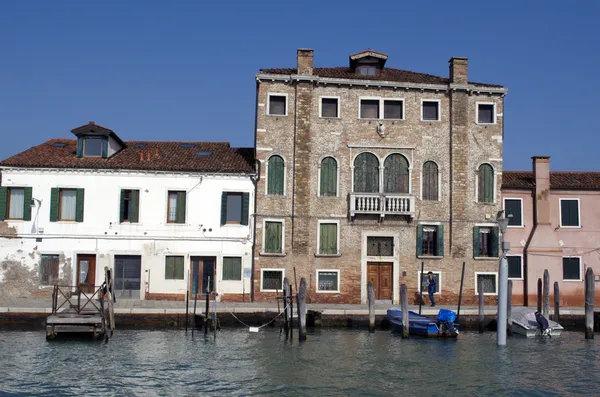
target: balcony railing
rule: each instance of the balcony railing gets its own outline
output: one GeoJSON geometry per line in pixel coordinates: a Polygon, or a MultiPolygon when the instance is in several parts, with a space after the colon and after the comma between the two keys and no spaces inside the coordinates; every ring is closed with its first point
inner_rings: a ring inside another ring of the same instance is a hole
{"type": "Polygon", "coordinates": [[[407,215],[414,218],[415,210],[415,200],[414,196],[406,194],[390,193],[350,193],[350,216],[353,217],[357,214],[376,214],[383,218],[387,215],[407,215]]]}

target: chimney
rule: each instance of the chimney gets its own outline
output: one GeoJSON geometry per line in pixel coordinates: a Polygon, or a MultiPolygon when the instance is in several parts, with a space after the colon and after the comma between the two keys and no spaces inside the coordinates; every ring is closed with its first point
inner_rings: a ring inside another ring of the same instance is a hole
{"type": "Polygon", "coordinates": [[[533,173],[535,181],[535,205],[537,224],[550,224],[550,177],[549,156],[532,156],[533,169],[533,173]]]}
{"type": "Polygon", "coordinates": [[[450,82],[454,84],[468,84],[468,58],[460,57],[454,57],[449,60],[449,64],[450,72],[449,71],[450,82]]]}
{"type": "Polygon", "coordinates": [[[144,156],[143,152],[140,152],[140,160],[143,161],[144,160],[144,156]]]}
{"type": "Polygon", "coordinates": [[[309,49],[301,48],[297,50],[297,73],[300,75],[313,75],[313,65],[314,49],[309,49]]]}

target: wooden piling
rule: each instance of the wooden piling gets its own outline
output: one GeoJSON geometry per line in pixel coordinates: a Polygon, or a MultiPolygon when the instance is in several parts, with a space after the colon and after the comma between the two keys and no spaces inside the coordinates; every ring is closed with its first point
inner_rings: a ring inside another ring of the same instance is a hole
{"type": "Polygon", "coordinates": [[[289,312],[290,318],[290,340],[293,340],[293,291],[292,286],[290,283],[289,290],[289,300],[290,314],[289,312]]]}
{"type": "Polygon", "coordinates": [[[193,323],[192,332],[192,336],[193,336],[195,328],[196,328],[196,317],[197,299],[197,294],[195,294],[194,301],[193,318],[193,320],[192,325],[193,323]]]}
{"type": "Polygon", "coordinates": [[[424,269],[424,261],[422,261],[421,266],[421,270],[419,284],[419,315],[423,314],[422,313],[422,306],[423,302],[422,293],[423,280],[424,274],[423,275],[424,269]]]}
{"type": "Polygon", "coordinates": [[[507,323],[506,325],[507,329],[507,333],[508,337],[513,335],[512,322],[512,296],[513,282],[512,280],[508,280],[507,297],[507,323]]]}
{"type": "Polygon", "coordinates": [[[585,339],[594,339],[594,300],[595,286],[594,273],[591,267],[588,267],[585,276],[585,339]]]}
{"type": "Polygon", "coordinates": [[[186,304],[185,323],[185,330],[187,334],[188,325],[189,313],[189,292],[190,278],[191,270],[188,270],[188,282],[186,288],[186,304]]]}
{"type": "Polygon", "coordinates": [[[374,287],[372,281],[368,281],[368,294],[369,316],[369,332],[373,333],[375,330],[375,294],[374,287]]]}
{"type": "Polygon", "coordinates": [[[549,296],[550,286],[549,273],[548,269],[545,269],[543,275],[543,306],[542,315],[547,318],[549,318],[549,296]]]}
{"type": "Polygon", "coordinates": [[[206,292],[206,304],[205,309],[204,326],[205,334],[206,336],[208,332],[209,322],[209,313],[210,293],[210,275],[208,278],[206,292]]]}
{"type": "Polygon", "coordinates": [[[457,315],[455,320],[457,324],[458,323],[460,315],[460,311],[462,298],[463,288],[464,275],[465,269],[465,262],[463,262],[462,267],[461,278],[459,296],[458,302],[457,315]]]}
{"type": "Polygon", "coordinates": [[[408,298],[408,292],[406,284],[401,284],[400,291],[401,301],[402,323],[402,338],[409,338],[409,321],[408,298]]]}
{"type": "Polygon", "coordinates": [[[287,277],[285,277],[283,283],[283,293],[284,315],[284,331],[286,335],[286,339],[287,338],[289,334],[288,311],[288,297],[289,281],[287,277]]]}
{"type": "Polygon", "coordinates": [[[479,333],[483,333],[484,331],[484,296],[483,283],[478,283],[478,310],[479,308],[478,315],[478,323],[479,333]]]}
{"type": "Polygon", "coordinates": [[[540,278],[538,279],[537,288],[537,311],[541,313],[542,311],[542,279],[540,278]]]}
{"type": "Polygon", "coordinates": [[[300,288],[298,292],[297,304],[298,315],[297,313],[298,318],[299,342],[306,340],[306,281],[304,277],[302,277],[300,283],[300,288]]]}
{"type": "Polygon", "coordinates": [[[554,282],[554,313],[553,320],[558,323],[560,320],[560,299],[559,286],[558,282],[554,282]]]}

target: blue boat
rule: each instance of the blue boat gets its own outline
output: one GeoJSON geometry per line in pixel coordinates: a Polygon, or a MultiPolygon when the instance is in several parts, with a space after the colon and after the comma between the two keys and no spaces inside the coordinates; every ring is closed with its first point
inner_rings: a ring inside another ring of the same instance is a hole
{"type": "MultiPolygon", "coordinates": [[[[421,315],[412,311],[408,311],[409,317],[409,334],[430,337],[446,337],[450,338],[458,336],[458,324],[455,324],[456,314],[452,311],[441,308],[436,319],[421,315]]],[[[387,310],[387,317],[391,324],[393,330],[401,332],[403,328],[402,319],[402,312],[398,307],[393,307],[387,310]]]]}

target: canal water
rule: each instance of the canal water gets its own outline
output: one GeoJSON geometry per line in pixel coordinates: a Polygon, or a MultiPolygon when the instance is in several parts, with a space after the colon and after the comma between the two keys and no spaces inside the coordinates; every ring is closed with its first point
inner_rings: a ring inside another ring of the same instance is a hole
{"type": "Polygon", "coordinates": [[[324,329],[309,332],[307,342],[287,342],[277,329],[263,329],[258,333],[250,333],[245,329],[220,330],[215,341],[211,335],[206,339],[203,333],[187,334],[182,330],[121,330],[107,343],[90,341],[60,341],[46,342],[44,331],[0,331],[0,396],[26,396],[30,395],[67,396],[233,396],[479,396],[502,395],[537,396],[600,395],[600,343],[598,339],[587,341],[581,332],[564,332],[561,337],[549,339],[508,338],[508,347],[497,348],[495,333],[461,333],[458,340],[403,339],[384,330],[371,334],[364,330],[324,329]]]}

